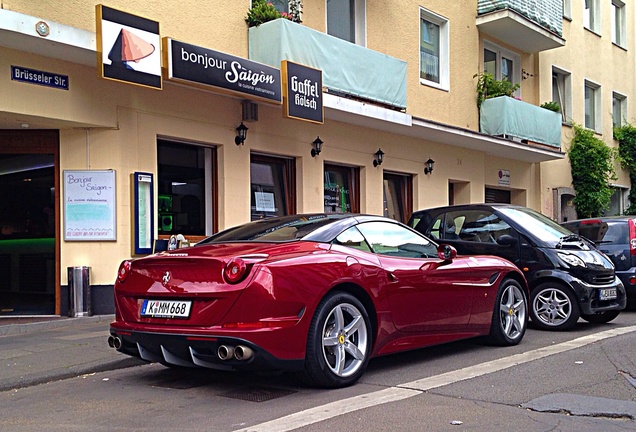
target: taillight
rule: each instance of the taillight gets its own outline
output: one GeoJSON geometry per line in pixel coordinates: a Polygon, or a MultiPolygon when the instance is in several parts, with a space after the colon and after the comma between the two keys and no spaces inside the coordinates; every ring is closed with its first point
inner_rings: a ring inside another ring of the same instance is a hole
{"type": "Polygon", "coordinates": [[[223,275],[226,282],[231,284],[235,284],[239,282],[244,278],[247,273],[247,266],[244,260],[240,258],[232,258],[226,265],[223,271],[223,275]]]}
{"type": "Polygon", "coordinates": [[[119,269],[117,275],[117,280],[119,283],[123,283],[127,278],[130,272],[131,266],[131,262],[127,260],[125,260],[120,264],[119,269]]]}
{"type": "Polygon", "coordinates": [[[580,225],[595,225],[600,224],[603,222],[599,219],[591,219],[587,220],[584,220],[580,222],[580,225]]]}
{"type": "Polygon", "coordinates": [[[629,226],[630,248],[630,255],[636,255],[636,223],[634,219],[630,219],[629,222],[629,226]]]}

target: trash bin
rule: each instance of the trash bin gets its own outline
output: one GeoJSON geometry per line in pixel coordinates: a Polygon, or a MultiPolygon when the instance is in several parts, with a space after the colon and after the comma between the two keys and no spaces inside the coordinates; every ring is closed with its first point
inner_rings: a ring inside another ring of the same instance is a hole
{"type": "Polygon", "coordinates": [[[68,316],[71,317],[92,316],[90,278],[90,267],[85,266],[67,267],[68,274],[69,298],[68,316]]]}

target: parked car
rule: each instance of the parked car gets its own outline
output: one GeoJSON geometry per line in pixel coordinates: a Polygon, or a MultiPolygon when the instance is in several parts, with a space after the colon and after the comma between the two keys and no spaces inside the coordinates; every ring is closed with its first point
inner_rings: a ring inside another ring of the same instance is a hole
{"type": "Polygon", "coordinates": [[[636,216],[616,216],[612,217],[593,218],[568,221],[561,224],[573,232],[593,241],[598,249],[605,253],[611,260],[615,267],[616,273],[625,287],[627,295],[627,308],[636,310],[636,216]]]}
{"type": "Polygon", "coordinates": [[[538,328],[550,330],[565,330],[573,327],[580,317],[592,323],[605,323],[615,319],[626,304],[625,288],[615,273],[614,266],[607,256],[596,249],[594,244],[568,230],[549,218],[529,208],[506,204],[468,204],[428,209],[414,212],[408,224],[434,240],[454,246],[459,254],[474,255],[496,255],[507,259],[516,264],[524,273],[530,288],[530,317],[538,328]]]}
{"type": "Polygon", "coordinates": [[[197,366],[214,369],[297,370],[311,384],[327,388],[347,386],[356,382],[363,373],[370,358],[445,342],[484,335],[496,345],[516,345],[522,340],[527,326],[527,285],[522,273],[511,263],[498,257],[458,257],[455,249],[447,245],[440,246],[408,227],[391,219],[376,216],[313,214],[265,219],[225,230],[200,242],[195,246],[121,262],[114,288],[116,315],[110,326],[109,345],[126,354],[170,366],[197,366]]]}

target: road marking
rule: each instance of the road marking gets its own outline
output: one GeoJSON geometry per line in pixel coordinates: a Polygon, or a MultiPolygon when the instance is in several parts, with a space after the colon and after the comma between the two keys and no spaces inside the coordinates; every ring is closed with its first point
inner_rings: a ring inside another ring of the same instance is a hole
{"type": "Polygon", "coordinates": [[[627,326],[613,329],[581,337],[576,339],[499,359],[434,376],[409,382],[382,390],[337,401],[302,411],[266,422],[235,431],[236,432],[286,432],[345,414],[370,407],[401,400],[422,394],[425,391],[488,374],[552,355],[572,350],[605,339],[636,331],[636,326],[627,326]]]}

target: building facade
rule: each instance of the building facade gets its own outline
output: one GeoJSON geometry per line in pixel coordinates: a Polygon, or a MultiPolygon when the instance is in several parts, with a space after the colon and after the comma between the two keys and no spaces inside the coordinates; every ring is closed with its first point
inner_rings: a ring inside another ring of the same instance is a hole
{"type": "MultiPolygon", "coordinates": [[[[301,22],[279,19],[248,28],[245,20],[252,1],[206,2],[113,1],[102,5],[83,0],[71,2],[8,0],[0,11],[0,151],[3,209],[0,213],[0,266],[6,276],[0,286],[1,314],[65,314],[68,308],[69,269],[90,267],[91,313],[112,313],[112,285],[121,260],[155,251],[155,241],[178,235],[183,243],[193,243],[217,231],[263,217],[311,212],[355,212],[379,214],[406,221],[413,210],[452,203],[503,201],[529,206],[558,219],[571,213],[571,179],[566,154],[573,124],[585,124],[612,146],[612,117],[627,121],[633,117],[629,101],[634,92],[633,5],[616,1],[507,0],[425,1],[303,0],[301,22]],[[495,98],[477,107],[477,79],[484,72],[520,85],[512,97],[495,98]],[[290,115],[291,91],[300,105],[315,106],[319,119],[290,115]],[[291,73],[290,63],[321,79],[321,91],[291,73]],[[538,106],[554,99],[564,107],[564,117],[538,106]],[[220,83],[214,76],[237,76],[231,87],[220,83]],[[141,70],[154,56],[160,72],[141,70]],[[279,89],[261,89],[268,82],[279,89]],[[248,128],[243,140],[238,130],[248,128]]],[[[622,192],[630,187],[628,176],[620,170],[616,185],[622,192]]],[[[277,1],[279,10],[289,12],[289,2],[277,1]]]]}

